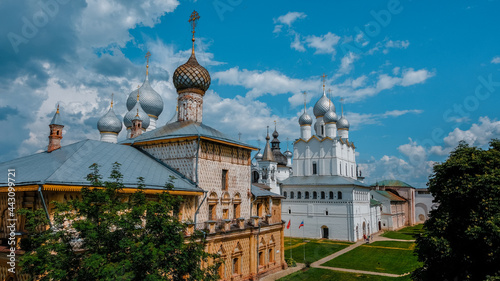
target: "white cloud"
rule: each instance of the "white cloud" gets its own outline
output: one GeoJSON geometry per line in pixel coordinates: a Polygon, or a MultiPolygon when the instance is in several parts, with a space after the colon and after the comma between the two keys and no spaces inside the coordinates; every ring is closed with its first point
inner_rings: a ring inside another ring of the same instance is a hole
{"type": "Polygon", "coordinates": [[[333,54],[332,58],[333,58],[336,52],[334,46],[338,44],[340,37],[330,32],[327,33],[327,34],[320,36],[311,35],[306,37],[305,40],[307,43],[308,47],[316,49],[315,54],[333,54]]]}
{"type": "Polygon", "coordinates": [[[435,75],[435,74],[425,69],[421,69],[416,71],[412,68],[411,68],[403,70],[403,72],[401,84],[403,86],[407,86],[416,84],[421,83],[425,81],[429,78],[435,75]]]}
{"type": "Polygon", "coordinates": [[[500,56],[495,56],[491,61],[491,63],[496,64],[500,64],[500,56]]]}
{"type": "Polygon", "coordinates": [[[350,52],[344,56],[341,60],[341,64],[339,69],[338,72],[340,74],[346,74],[350,72],[353,68],[353,65],[354,61],[358,59],[360,57],[352,52],[350,52]]]}
{"type": "Polygon", "coordinates": [[[237,66],[224,71],[218,72],[212,74],[212,79],[217,80],[221,84],[242,86],[249,90],[246,95],[247,98],[255,98],[266,94],[275,95],[289,93],[294,93],[299,94],[303,91],[312,89],[314,86],[314,82],[291,78],[275,70],[261,71],[252,71],[244,69],[240,70],[237,66]]]}
{"type": "Polygon", "coordinates": [[[284,24],[290,27],[297,19],[301,19],[306,18],[307,15],[305,13],[299,12],[288,12],[287,14],[280,16],[276,19],[274,21],[275,23],[279,23],[284,24]]]}
{"type": "Polygon", "coordinates": [[[300,38],[300,34],[296,33],[295,32],[294,39],[291,44],[291,48],[301,52],[305,52],[306,50],[303,43],[300,38]]]}
{"type": "Polygon", "coordinates": [[[366,125],[375,124],[381,124],[381,120],[388,118],[397,117],[408,114],[420,114],[424,112],[421,110],[414,109],[412,110],[393,110],[378,114],[370,113],[361,113],[349,112],[345,113],[346,117],[351,124],[351,130],[359,130],[362,126],[366,125]]]}

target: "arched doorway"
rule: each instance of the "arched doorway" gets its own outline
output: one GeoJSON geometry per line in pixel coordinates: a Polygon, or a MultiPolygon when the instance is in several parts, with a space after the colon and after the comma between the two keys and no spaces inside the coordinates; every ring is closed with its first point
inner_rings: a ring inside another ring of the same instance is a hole
{"type": "Polygon", "coordinates": [[[325,239],[329,239],[329,229],[328,227],[323,225],[321,228],[322,234],[322,238],[325,239]]]}
{"type": "Polygon", "coordinates": [[[379,220],[378,225],[378,231],[382,230],[381,229],[381,223],[379,220]]]}
{"type": "Polygon", "coordinates": [[[362,225],[363,235],[367,235],[366,228],[366,221],[365,223],[364,221],[362,225]]]}

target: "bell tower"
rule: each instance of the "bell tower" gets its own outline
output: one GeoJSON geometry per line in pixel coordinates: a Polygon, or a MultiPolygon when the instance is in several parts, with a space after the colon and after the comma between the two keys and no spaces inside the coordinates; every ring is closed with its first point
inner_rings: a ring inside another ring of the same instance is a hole
{"type": "Polygon", "coordinates": [[[60,117],[59,106],[58,104],[57,109],[57,110],[50,124],[49,123],[50,132],[49,139],[49,143],[47,151],[49,153],[60,148],[61,148],[61,141],[62,137],[63,129],[64,126],[60,120],[60,117]]]}

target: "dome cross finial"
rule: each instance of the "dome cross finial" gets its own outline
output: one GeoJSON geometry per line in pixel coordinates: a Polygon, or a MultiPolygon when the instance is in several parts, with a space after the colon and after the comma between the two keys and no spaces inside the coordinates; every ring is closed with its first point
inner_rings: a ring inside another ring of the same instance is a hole
{"type": "Polygon", "coordinates": [[[325,86],[327,74],[326,76],[324,72],[323,75],[320,77],[322,77],[323,87],[323,93],[325,93],[325,86]]]}
{"type": "Polygon", "coordinates": [[[305,91],[303,91],[304,99],[304,114],[306,111],[306,106],[307,92],[305,91]]]}
{"type": "Polygon", "coordinates": [[[113,106],[113,99],[114,93],[112,93],[111,100],[111,109],[113,106]]]}
{"type": "Polygon", "coordinates": [[[146,65],[147,69],[146,74],[148,76],[149,61],[149,57],[151,56],[151,53],[148,51],[145,56],[145,57],[147,60],[147,67],[146,65]]]}
{"type": "Polygon", "coordinates": [[[195,34],[195,30],[197,23],[197,19],[198,21],[200,17],[199,14],[195,11],[194,10],[189,19],[190,24],[191,22],[192,28],[192,54],[194,54],[194,50],[195,34]]]}
{"type": "Polygon", "coordinates": [[[57,114],[61,113],[59,111],[59,102],[57,105],[57,109],[56,114],[57,114]]]}

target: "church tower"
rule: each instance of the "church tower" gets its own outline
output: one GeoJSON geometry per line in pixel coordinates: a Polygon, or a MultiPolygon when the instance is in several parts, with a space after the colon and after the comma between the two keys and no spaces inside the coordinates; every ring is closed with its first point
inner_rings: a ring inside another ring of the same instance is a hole
{"type": "Polygon", "coordinates": [[[273,154],[273,150],[271,149],[270,144],[269,127],[267,127],[266,143],[262,157],[262,158],[259,162],[259,166],[261,174],[261,178],[260,182],[270,187],[272,192],[280,194],[279,185],[278,187],[276,174],[278,169],[277,164],[278,164],[273,154]]]}
{"type": "Polygon", "coordinates": [[[49,143],[47,151],[49,153],[60,148],[61,148],[61,141],[62,137],[63,129],[64,126],[60,120],[60,117],[59,106],[58,104],[57,109],[57,110],[50,124],[49,123],[50,132],[49,139],[49,143]]]}
{"type": "Polygon", "coordinates": [[[211,83],[211,79],[208,71],[198,63],[195,54],[194,46],[195,40],[195,32],[196,22],[199,18],[198,12],[193,12],[189,21],[192,26],[192,52],[190,57],[187,62],[176,69],[173,76],[173,82],[178,94],[178,122],[189,121],[193,121],[198,123],[202,123],[203,111],[203,96],[208,89],[211,83]]]}
{"type": "MultiPolygon", "coordinates": [[[[142,122],[142,130],[145,131],[149,127],[151,118],[150,117],[143,109],[142,107],[142,103],[140,101],[140,96],[141,91],[137,91],[137,93],[136,102],[134,106],[130,111],[126,113],[123,119],[124,124],[127,129],[127,138],[131,138],[131,134],[132,128],[133,127],[132,120],[136,117],[137,113],[137,111],[142,122]]],[[[141,88],[138,85],[138,90],[141,88]]]]}

